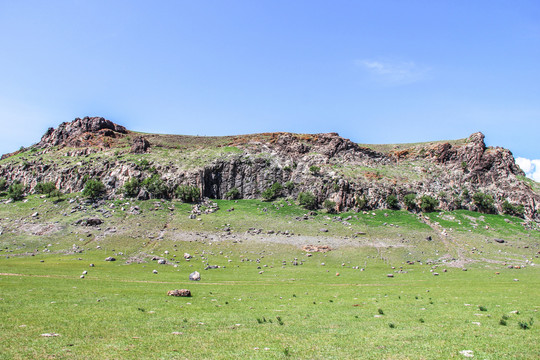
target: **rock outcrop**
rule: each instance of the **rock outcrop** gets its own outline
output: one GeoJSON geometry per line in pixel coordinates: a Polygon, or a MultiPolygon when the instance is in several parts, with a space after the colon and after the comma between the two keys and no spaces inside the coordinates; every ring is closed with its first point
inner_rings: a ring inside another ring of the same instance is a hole
{"type": "MultiPolygon", "coordinates": [[[[38,182],[51,181],[64,192],[77,192],[83,189],[85,180],[89,178],[100,179],[105,185],[109,198],[123,197],[121,189],[128,180],[136,178],[141,181],[157,175],[173,196],[173,189],[179,185],[195,186],[203,197],[223,199],[234,188],[239,198],[261,198],[263,192],[276,182],[283,185],[279,196],[295,200],[300,192],[312,192],[320,206],[326,200],[334,201],[336,210],[359,210],[389,207],[387,200],[391,194],[399,200],[397,206],[403,207],[406,194],[427,195],[437,199],[439,209],[477,209],[472,199],[473,194],[481,192],[494,198],[494,211],[502,212],[505,202],[515,206],[523,205],[525,217],[540,220],[540,195],[533,182],[525,181],[524,173],[516,164],[512,154],[508,149],[487,147],[482,133],[475,133],[465,140],[412,145],[408,148],[395,146],[390,150],[375,146],[361,146],[334,133],[311,134],[276,133],[214,138],[146,134],[141,137],[106,119],[84,117],[48,130],[39,143],[11,158],[0,161],[0,178],[5,178],[8,182],[21,181],[30,193],[38,182]]],[[[154,196],[147,188],[141,188],[137,197],[145,199],[154,196]]]]}
{"type": "Polygon", "coordinates": [[[116,124],[109,120],[107,120],[102,117],[85,117],[83,118],[77,118],[71,122],[65,122],[59,125],[58,129],[49,128],[40,141],[37,146],[41,148],[46,148],[55,146],[66,147],[80,147],[93,146],[104,143],[105,138],[116,138],[121,134],[127,134],[126,128],[116,124]]]}

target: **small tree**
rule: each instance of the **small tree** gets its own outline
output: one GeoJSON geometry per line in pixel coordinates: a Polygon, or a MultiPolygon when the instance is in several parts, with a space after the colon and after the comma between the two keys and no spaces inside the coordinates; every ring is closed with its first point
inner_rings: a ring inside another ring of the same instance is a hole
{"type": "Polygon", "coordinates": [[[137,178],[133,178],[125,182],[125,183],[122,189],[124,196],[132,198],[137,196],[138,195],[140,191],[141,183],[139,179],[137,178]]]}
{"type": "Polygon", "coordinates": [[[54,183],[53,182],[49,182],[41,183],[41,182],[36,184],[35,189],[36,193],[42,194],[46,194],[48,196],[46,197],[51,197],[53,192],[57,189],[54,183]]]}
{"type": "Polygon", "coordinates": [[[336,211],[336,204],[335,202],[328,199],[326,199],[323,203],[323,207],[326,209],[328,213],[335,213],[336,211]]]}
{"type": "Polygon", "coordinates": [[[421,197],[420,202],[420,206],[423,212],[433,212],[437,206],[438,205],[438,201],[434,198],[428,195],[425,195],[421,197]]]}
{"type": "Polygon", "coordinates": [[[200,198],[200,191],[197,187],[189,185],[180,185],[176,188],[175,193],[178,199],[179,199],[183,202],[194,202],[199,200],[200,198]]]}
{"type": "Polygon", "coordinates": [[[94,200],[102,196],[105,192],[105,186],[101,181],[92,179],[90,179],[86,181],[85,186],[83,190],[82,195],[90,199],[94,200]]]}
{"type": "Polygon", "coordinates": [[[0,191],[4,191],[6,189],[7,185],[7,180],[4,178],[0,178],[0,191]]]}
{"type": "Polygon", "coordinates": [[[396,196],[392,194],[393,195],[389,195],[386,199],[386,202],[389,209],[395,209],[393,210],[399,209],[399,207],[398,200],[396,196]]]}
{"type": "Polygon", "coordinates": [[[16,183],[11,184],[8,189],[8,197],[14,201],[22,200],[24,196],[24,186],[18,182],[14,182],[16,183]]]}
{"type": "Polygon", "coordinates": [[[480,212],[489,213],[493,213],[495,209],[494,206],[494,200],[492,196],[488,194],[485,194],[481,192],[478,192],[474,194],[472,198],[474,203],[477,207],[480,212]]]}
{"type": "Polygon", "coordinates": [[[297,199],[300,205],[306,208],[311,210],[316,209],[317,205],[317,200],[314,194],[310,192],[300,192],[297,199]]]}
{"type": "Polygon", "coordinates": [[[417,208],[416,199],[416,194],[412,193],[405,195],[405,197],[403,199],[405,207],[408,211],[413,211],[417,208]]]}
{"type": "Polygon", "coordinates": [[[225,198],[231,200],[238,199],[240,196],[240,191],[235,187],[231,189],[225,194],[225,198]]]}

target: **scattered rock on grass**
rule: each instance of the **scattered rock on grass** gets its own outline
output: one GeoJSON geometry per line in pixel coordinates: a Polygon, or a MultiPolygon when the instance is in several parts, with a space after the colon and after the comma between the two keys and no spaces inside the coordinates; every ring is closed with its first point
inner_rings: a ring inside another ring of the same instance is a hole
{"type": "Polygon", "coordinates": [[[108,257],[104,260],[107,261],[115,261],[117,260],[113,257],[108,257]]]}
{"type": "Polygon", "coordinates": [[[465,357],[474,357],[473,351],[471,350],[463,350],[459,352],[459,353],[465,357]]]}
{"type": "Polygon", "coordinates": [[[192,273],[189,276],[189,280],[194,281],[200,281],[201,277],[199,272],[196,271],[192,273]]]}
{"type": "Polygon", "coordinates": [[[176,290],[172,290],[168,291],[167,295],[169,296],[182,297],[190,297],[192,296],[190,290],[186,289],[174,289],[176,290]]]}

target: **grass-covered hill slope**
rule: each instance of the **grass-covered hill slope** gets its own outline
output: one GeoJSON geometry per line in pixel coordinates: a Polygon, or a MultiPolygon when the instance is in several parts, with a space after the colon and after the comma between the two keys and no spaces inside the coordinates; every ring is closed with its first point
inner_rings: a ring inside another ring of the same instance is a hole
{"type": "Polygon", "coordinates": [[[212,199],[265,199],[288,198],[295,201],[302,193],[314,198],[312,208],[333,208],[337,211],[360,211],[387,208],[417,211],[421,209],[465,210],[513,214],[529,219],[539,219],[540,189],[538,183],[526,178],[515,162],[511,152],[505,149],[486,147],[483,134],[477,133],[461,140],[391,145],[368,145],[356,144],[334,133],[313,134],[272,133],[218,137],[206,137],[136,133],[102,118],[83,118],[49,129],[36,145],[2,157],[0,161],[0,179],[4,179],[6,187],[19,181],[28,195],[34,193],[38,184],[52,182],[59,191],[67,193],[81,192],[89,179],[103,182],[108,198],[181,198],[187,190],[212,199]]]}

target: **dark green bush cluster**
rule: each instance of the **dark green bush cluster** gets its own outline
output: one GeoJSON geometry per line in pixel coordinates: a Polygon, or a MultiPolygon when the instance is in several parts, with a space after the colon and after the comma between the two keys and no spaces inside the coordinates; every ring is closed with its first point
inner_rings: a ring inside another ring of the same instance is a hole
{"type": "Polygon", "coordinates": [[[179,185],[176,189],[175,191],[176,197],[182,201],[183,202],[194,202],[199,200],[200,198],[200,190],[196,186],[188,185],[179,185]]]}
{"type": "Polygon", "coordinates": [[[0,191],[4,191],[7,187],[7,180],[4,178],[0,178],[0,191]]]}
{"type": "Polygon", "coordinates": [[[139,194],[140,190],[141,184],[140,180],[137,178],[132,178],[125,183],[122,189],[123,194],[127,197],[133,198],[135,197],[139,194]]]}
{"type": "Polygon", "coordinates": [[[473,195],[472,199],[474,204],[478,209],[481,212],[487,213],[491,213],[495,212],[494,204],[494,200],[492,196],[481,192],[478,192],[473,195]]]}
{"type": "Polygon", "coordinates": [[[502,205],[503,212],[506,214],[520,217],[524,217],[524,206],[521,204],[517,205],[513,205],[508,202],[506,199],[502,205]]]}
{"type": "Polygon", "coordinates": [[[225,194],[225,198],[231,200],[238,199],[240,196],[240,191],[235,187],[231,189],[225,194]]]}
{"type": "Polygon", "coordinates": [[[297,199],[300,205],[306,208],[311,210],[316,209],[317,205],[317,199],[313,193],[309,192],[300,192],[297,199]]]}
{"type": "Polygon", "coordinates": [[[149,193],[151,198],[162,199],[170,197],[170,189],[167,185],[161,178],[158,173],[151,176],[145,179],[141,182],[141,186],[145,188],[149,193]]]}
{"type": "Polygon", "coordinates": [[[41,182],[37,183],[34,189],[36,193],[43,194],[47,195],[49,198],[53,196],[59,197],[61,193],[60,192],[56,187],[54,183],[52,182],[41,182]]]}
{"type": "Polygon", "coordinates": [[[276,182],[272,185],[272,186],[263,191],[261,195],[265,201],[271,201],[279,197],[280,196],[283,189],[283,187],[280,183],[276,182]]]}
{"type": "Polygon", "coordinates": [[[399,209],[399,205],[398,200],[396,196],[392,194],[392,195],[387,196],[386,200],[387,206],[389,209],[393,209],[395,210],[399,209]]]}
{"type": "Polygon", "coordinates": [[[438,201],[434,198],[428,195],[425,195],[421,197],[420,202],[420,208],[421,208],[423,212],[434,212],[438,204],[438,201]]]}
{"type": "Polygon", "coordinates": [[[412,193],[411,193],[404,196],[403,200],[405,207],[408,211],[412,211],[416,210],[417,206],[416,201],[416,194],[412,193]]]}
{"type": "Polygon", "coordinates": [[[85,182],[85,186],[82,193],[83,196],[90,199],[95,200],[100,197],[105,193],[105,186],[101,181],[92,179],[90,179],[85,182]]]}
{"type": "Polygon", "coordinates": [[[9,186],[7,193],[9,198],[15,201],[22,200],[24,197],[24,186],[18,182],[15,182],[9,186]]]}

